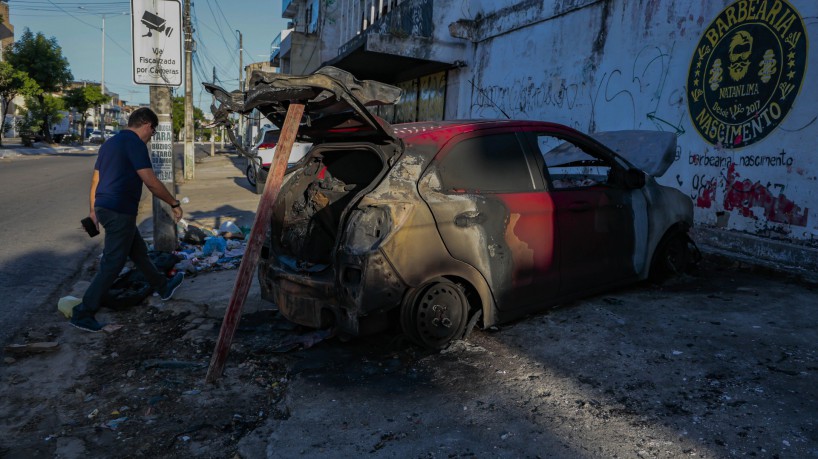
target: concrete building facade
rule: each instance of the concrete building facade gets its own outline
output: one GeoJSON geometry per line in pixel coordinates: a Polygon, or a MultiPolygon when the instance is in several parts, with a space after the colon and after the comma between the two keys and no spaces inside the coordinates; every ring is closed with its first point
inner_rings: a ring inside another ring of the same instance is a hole
{"type": "MultiPolygon", "coordinates": [[[[799,249],[818,248],[818,158],[813,141],[818,135],[818,92],[813,89],[818,70],[815,48],[808,41],[818,33],[818,3],[810,0],[644,0],[632,1],[618,0],[285,0],[284,15],[295,20],[292,35],[301,33],[311,45],[301,50],[290,47],[287,55],[320,55],[320,62],[301,66],[306,74],[325,64],[349,70],[360,79],[375,79],[402,86],[405,95],[397,107],[378,113],[389,121],[480,118],[512,118],[556,121],[587,132],[633,129],[669,131],[678,135],[677,159],[660,181],[686,192],[694,200],[697,225],[730,250],[745,251],[746,256],[793,262],[792,242],[799,249]]],[[[797,263],[818,268],[817,252],[806,250],[797,263]]]]}

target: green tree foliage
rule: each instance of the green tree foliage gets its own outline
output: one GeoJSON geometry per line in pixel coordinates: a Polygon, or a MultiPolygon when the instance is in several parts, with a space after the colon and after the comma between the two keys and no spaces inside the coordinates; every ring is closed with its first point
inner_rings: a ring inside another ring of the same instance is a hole
{"type": "Polygon", "coordinates": [[[65,110],[65,103],[61,98],[47,94],[39,94],[41,95],[30,97],[26,97],[26,109],[22,111],[22,117],[24,121],[18,124],[21,137],[44,138],[48,141],[51,137],[47,127],[60,122],[63,117],[61,111],[65,110]]]}
{"type": "Polygon", "coordinates": [[[88,86],[77,87],[67,91],[64,97],[64,101],[66,106],[71,108],[79,113],[81,117],[81,124],[82,128],[80,134],[80,142],[83,143],[85,138],[85,126],[88,110],[94,107],[104,104],[110,100],[110,96],[102,94],[100,87],[93,85],[88,86]]]}
{"type": "MultiPolygon", "coordinates": [[[[4,60],[16,68],[28,74],[30,78],[34,80],[43,92],[35,96],[41,106],[45,106],[45,94],[60,91],[73,77],[67,60],[62,54],[61,48],[54,37],[48,39],[40,31],[36,35],[26,28],[20,38],[20,39],[4,50],[4,60]]],[[[48,119],[42,119],[43,124],[40,129],[44,132],[46,141],[51,143],[50,123],[48,119]]]]}
{"type": "Polygon", "coordinates": [[[34,96],[40,93],[41,90],[34,80],[29,77],[26,73],[16,69],[8,62],[4,61],[0,63],[0,121],[3,125],[0,128],[0,145],[2,145],[2,136],[6,129],[5,120],[10,103],[17,95],[34,96]]]}
{"type": "MultiPolygon", "coordinates": [[[[172,97],[172,127],[174,138],[179,139],[179,134],[183,132],[184,128],[184,97],[172,97]]],[[[204,120],[204,114],[202,110],[194,106],[194,111],[193,115],[194,123],[194,132],[200,128],[203,120],[204,120]]]]}

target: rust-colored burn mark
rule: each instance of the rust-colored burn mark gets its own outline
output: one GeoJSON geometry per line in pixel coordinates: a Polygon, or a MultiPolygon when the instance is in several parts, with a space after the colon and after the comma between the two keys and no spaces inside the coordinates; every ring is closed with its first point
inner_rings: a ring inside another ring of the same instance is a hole
{"type": "Polygon", "coordinates": [[[740,174],[735,171],[735,164],[731,164],[728,168],[726,190],[724,200],[724,209],[728,211],[737,210],[742,216],[758,219],[757,215],[753,212],[753,208],[762,208],[765,217],[770,221],[798,226],[806,226],[808,218],[808,208],[802,209],[782,193],[776,197],[768,189],[758,181],[754,183],[747,179],[740,180],[740,174]]]}
{"type": "Polygon", "coordinates": [[[512,286],[517,287],[531,284],[538,273],[543,273],[549,270],[554,262],[554,223],[553,216],[554,204],[546,194],[540,193],[505,194],[501,198],[509,210],[509,219],[505,232],[504,237],[513,257],[513,277],[512,286]],[[541,209],[542,212],[531,213],[530,209],[541,209]]]}
{"type": "Polygon", "coordinates": [[[512,253],[514,263],[513,286],[526,285],[530,284],[533,280],[534,252],[527,243],[519,238],[514,231],[520,218],[520,214],[510,214],[509,222],[506,229],[505,238],[512,253]]]}

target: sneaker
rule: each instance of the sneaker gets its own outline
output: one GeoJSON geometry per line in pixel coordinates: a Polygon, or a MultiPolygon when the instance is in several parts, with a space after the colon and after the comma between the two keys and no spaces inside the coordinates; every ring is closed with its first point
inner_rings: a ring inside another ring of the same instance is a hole
{"type": "Polygon", "coordinates": [[[175,274],[172,278],[168,280],[163,292],[160,292],[160,296],[163,301],[170,300],[175,292],[181,284],[184,278],[184,272],[180,272],[175,274]]]}
{"type": "Polygon", "coordinates": [[[70,321],[70,324],[75,327],[84,331],[90,332],[94,333],[102,331],[103,325],[98,322],[94,317],[88,316],[82,317],[78,315],[73,315],[70,321]]]}

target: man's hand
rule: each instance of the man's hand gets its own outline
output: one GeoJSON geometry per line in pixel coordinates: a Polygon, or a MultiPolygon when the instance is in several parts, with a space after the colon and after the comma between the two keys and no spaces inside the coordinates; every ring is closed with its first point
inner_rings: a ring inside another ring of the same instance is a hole
{"type": "Polygon", "coordinates": [[[92,208],[90,211],[89,216],[94,223],[96,227],[97,231],[99,231],[99,222],[95,213],[95,210],[92,208]]]}
{"type": "Polygon", "coordinates": [[[174,207],[173,209],[172,207],[173,214],[176,222],[180,221],[183,215],[183,212],[181,207],[174,207]]]}

